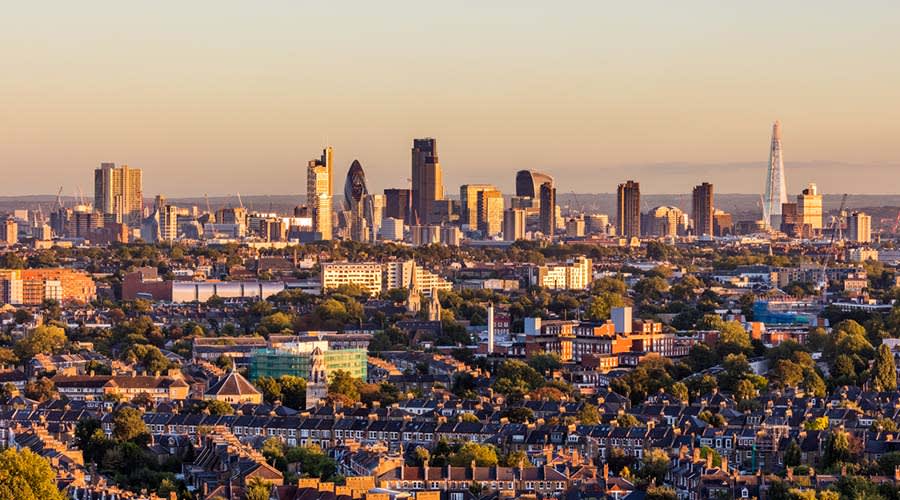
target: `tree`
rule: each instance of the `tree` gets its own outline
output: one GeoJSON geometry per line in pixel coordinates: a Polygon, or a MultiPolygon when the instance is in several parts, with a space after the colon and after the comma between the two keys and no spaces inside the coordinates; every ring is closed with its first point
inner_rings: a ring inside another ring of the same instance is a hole
{"type": "Polygon", "coordinates": [[[687,385],[682,382],[677,382],[671,385],[669,390],[670,394],[678,399],[683,402],[687,402],[689,399],[689,391],[687,385]]]}
{"type": "Polygon", "coordinates": [[[789,360],[784,359],[780,359],[776,361],[773,369],[772,380],[778,388],[796,388],[802,381],[804,376],[803,369],[801,366],[789,360]]]}
{"type": "Polygon", "coordinates": [[[644,452],[641,468],[638,471],[637,475],[648,483],[653,484],[662,485],[664,481],[666,473],[670,466],[669,456],[664,450],[657,448],[652,448],[644,452]]]}
{"type": "Polygon", "coordinates": [[[476,466],[483,467],[487,467],[497,465],[499,461],[496,450],[493,446],[471,442],[467,442],[460,447],[459,450],[451,455],[449,460],[451,465],[461,467],[466,467],[470,465],[474,462],[476,466]]]}
{"type": "Polygon", "coordinates": [[[524,423],[534,420],[534,414],[532,410],[526,407],[508,407],[501,412],[501,417],[507,418],[511,423],[524,423]]]}
{"type": "Polygon", "coordinates": [[[600,421],[600,414],[599,410],[596,406],[589,403],[585,403],[578,411],[576,415],[579,422],[584,425],[597,425],[600,421]]]}
{"type": "Polygon", "coordinates": [[[590,319],[596,321],[602,321],[610,318],[611,310],[617,307],[622,307],[626,304],[621,294],[611,292],[602,292],[593,297],[588,308],[587,312],[590,319]]]}
{"type": "Polygon", "coordinates": [[[529,463],[527,455],[524,451],[518,450],[520,451],[511,451],[505,455],[501,461],[501,465],[508,467],[515,467],[529,463]]]}
{"type": "Polygon", "coordinates": [[[637,427],[641,425],[640,421],[633,415],[627,413],[623,413],[616,418],[616,422],[619,427],[626,428],[637,427]]]}
{"type": "Polygon", "coordinates": [[[736,354],[749,351],[753,348],[749,335],[742,325],[736,321],[723,322],[717,329],[720,331],[717,346],[718,353],[720,357],[724,357],[729,354],[736,354]]]}
{"type": "Polygon", "coordinates": [[[695,372],[701,371],[716,365],[720,361],[718,356],[706,343],[701,343],[693,346],[689,352],[688,359],[688,363],[695,372]]]}
{"type": "Polygon", "coordinates": [[[112,435],[114,439],[123,442],[131,442],[146,443],[149,438],[149,433],[140,411],[134,408],[128,407],[122,407],[113,416],[113,430],[112,435]]]}
{"type": "Polygon", "coordinates": [[[27,449],[19,451],[10,448],[0,452],[0,498],[22,500],[63,500],[64,496],[58,489],[56,483],[56,475],[47,460],[27,449]]]}
{"type": "Polygon", "coordinates": [[[303,378],[290,375],[284,375],[277,380],[281,388],[282,398],[281,403],[290,408],[301,410],[306,409],[306,396],[307,382],[303,378]]]}
{"type": "Polygon", "coordinates": [[[44,401],[52,399],[58,395],[53,381],[45,376],[40,378],[26,383],[24,393],[27,398],[39,401],[44,401]]]}
{"type": "Polygon", "coordinates": [[[361,381],[353,377],[349,372],[342,370],[336,370],[331,376],[331,380],[328,389],[328,393],[342,395],[355,402],[360,400],[360,396],[359,385],[361,381]]]}
{"type": "Polygon", "coordinates": [[[337,465],[335,461],[322,452],[321,448],[314,446],[303,446],[290,448],[285,451],[285,459],[288,464],[298,464],[298,470],[302,472],[302,477],[316,477],[326,481],[333,480],[337,470],[337,465]]]}
{"type": "Polygon", "coordinates": [[[796,441],[792,439],[790,443],[785,451],[784,456],[784,462],[785,466],[795,467],[801,464],[802,456],[802,451],[800,447],[796,441]]]}
{"type": "Polygon", "coordinates": [[[848,462],[852,461],[854,457],[854,444],[849,433],[843,430],[835,430],[829,436],[827,440],[823,456],[823,462],[826,467],[830,467],[836,464],[848,462]]]}
{"type": "Polygon", "coordinates": [[[279,333],[285,330],[290,330],[293,324],[292,316],[282,312],[276,312],[263,318],[260,322],[260,326],[270,333],[279,333]]]}
{"type": "Polygon", "coordinates": [[[271,485],[259,478],[252,478],[248,483],[245,495],[246,500],[270,500],[271,485]]]}
{"type": "Polygon", "coordinates": [[[61,327],[46,325],[41,325],[27,333],[15,346],[15,352],[19,358],[23,360],[32,358],[37,354],[52,354],[56,353],[62,349],[67,341],[65,332],[61,327]]]}
{"type": "Polygon", "coordinates": [[[872,383],[875,390],[880,392],[893,391],[897,389],[897,378],[894,357],[889,347],[885,344],[881,344],[878,349],[872,369],[872,383]]]}
{"type": "Polygon", "coordinates": [[[123,354],[122,358],[129,362],[136,362],[142,365],[147,373],[166,373],[168,369],[172,367],[173,363],[156,346],[147,344],[134,344],[123,354]]]}
{"type": "Polygon", "coordinates": [[[541,374],[560,369],[562,364],[558,355],[551,353],[542,353],[530,357],[527,361],[528,365],[541,374]]]}
{"type": "Polygon", "coordinates": [[[216,416],[221,416],[230,415],[234,414],[234,408],[228,403],[224,401],[216,400],[212,400],[207,403],[206,409],[211,415],[216,416]]]}
{"type": "Polygon", "coordinates": [[[803,426],[804,430],[809,431],[819,431],[828,429],[829,425],[829,418],[826,416],[822,416],[804,422],[803,426]]]}
{"type": "Polygon", "coordinates": [[[225,371],[229,371],[233,369],[234,365],[233,360],[227,354],[221,354],[215,361],[215,365],[221,369],[225,371]]]}
{"type": "Polygon", "coordinates": [[[663,486],[652,486],[647,489],[645,497],[646,500],[677,500],[677,496],[676,492],[672,488],[663,486]]]}
{"type": "Polygon", "coordinates": [[[740,404],[740,402],[753,400],[757,394],[756,386],[748,379],[742,379],[736,385],[734,393],[735,398],[740,404]]]}
{"type": "Polygon", "coordinates": [[[262,392],[265,401],[272,403],[281,400],[283,396],[280,384],[272,377],[263,376],[258,378],[253,384],[262,392]]]}

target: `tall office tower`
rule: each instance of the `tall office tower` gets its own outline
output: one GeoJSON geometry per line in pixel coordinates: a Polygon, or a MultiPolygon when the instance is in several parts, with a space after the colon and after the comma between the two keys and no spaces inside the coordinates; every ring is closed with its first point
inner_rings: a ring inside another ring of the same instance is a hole
{"type": "Polygon", "coordinates": [[[802,233],[802,222],[798,215],[798,204],[787,202],[782,204],[781,214],[780,231],[791,237],[799,237],[802,233]]]}
{"type": "Polygon", "coordinates": [[[530,201],[530,205],[531,211],[536,212],[540,211],[540,188],[544,183],[550,182],[552,186],[554,181],[551,176],[545,173],[534,170],[519,170],[516,175],[516,197],[522,200],[516,203],[524,204],[526,200],[530,201]]]}
{"type": "Polygon", "coordinates": [[[435,138],[425,138],[421,139],[414,139],[411,154],[412,205],[413,210],[411,223],[418,225],[424,225],[431,224],[433,219],[433,205],[436,199],[441,201],[444,197],[442,179],[442,173],[439,161],[435,138]]]}
{"type": "Polygon", "coordinates": [[[409,215],[411,211],[411,191],[408,189],[384,189],[385,205],[384,217],[398,219],[405,222],[408,226],[409,222],[409,215]]]}
{"type": "Polygon", "coordinates": [[[586,221],[586,232],[589,234],[608,234],[609,230],[609,217],[605,214],[592,214],[587,216],[586,221]]]}
{"type": "Polygon", "coordinates": [[[811,183],[797,196],[798,216],[801,223],[805,226],[807,225],[813,232],[822,230],[823,226],[823,197],[818,191],[815,183],[811,183]]]}
{"type": "Polygon", "coordinates": [[[351,240],[362,242],[368,241],[371,235],[370,231],[372,216],[371,199],[368,195],[364,171],[358,160],[354,160],[348,171],[344,188],[344,206],[346,211],[350,213],[349,223],[350,235],[351,240]]]}
{"type": "Polygon", "coordinates": [[[101,163],[100,167],[95,169],[94,182],[94,209],[102,214],[111,216],[115,221],[136,226],[140,224],[143,214],[142,169],[133,169],[125,165],[118,167],[113,163],[101,163]]]}
{"type": "Polygon", "coordinates": [[[713,226],[714,200],[713,185],[709,183],[705,182],[700,185],[694,187],[692,197],[692,216],[694,223],[694,233],[696,236],[707,235],[712,236],[714,233],[713,226]]]}
{"type": "Polygon", "coordinates": [[[9,218],[4,221],[2,234],[3,238],[2,241],[7,245],[15,245],[18,241],[18,224],[13,218],[9,218]]]}
{"type": "Polygon", "coordinates": [[[307,203],[311,210],[313,221],[313,233],[319,233],[322,240],[332,240],[332,207],[333,185],[333,150],[330,146],[323,150],[321,157],[308,161],[307,176],[307,203]]]}
{"type": "Polygon", "coordinates": [[[525,231],[526,217],[524,209],[516,208],[510,208],[504,211],[503,230],[503,235],[504,241],[515,241],[525,239],[525,231]]]}
{"type": "Polygon", "coordinates": [[[485,237],[497,235],[502,233],[504,202],[501,192],[495,188],[482,190],[478,193],[477,200],[477,206],[478,216],[477,223],[478,229],[485,237]]]}
{"type": "Polygon", "coordinates": [[[639,183],[629,179],[626,183],[618,185],[617,194],[617,234],[627,238],[640,237],[641,233],[640,220],[640,190],[639,183]]]}
{"type": "Polygon", "coordinates": [[[863,212],[853,212],[848,219],[847,226],[847,236],[850,241],[861,243],[867,243],[871,242],[871,216],[863,212]]]}
{"type": "Polygon", "coordinates": [[[385,206],[385,195],[381,194],[371,194],[367,196],[370,200],[369,205],[371,209],[370,231],[371,233],[370,240],[374,241],[378,239],[378,235],[384,218],[385,206]]]}
{"type": "Polygon", "coordinates": [[[767,170],[765,192],[763,200],[763,221],[770,228],[780,227],[781,212],[782,204],[787,203],[787,193],[782,150],[782,137],[780,121],[776,121],[773,126],[772,138],[770,148],[770,156],[767,170]]]}
{"type": "Polygon", "coordinates": [[[465,227],[470,230],[474,230],[478,228],[479,214],[479,194],[486,190],[496,190],[495,186],[488,184],[465,184],[460,187],[460,217],[459,221],[460,225],[465,227]]]}
{"type": "Polygon", "coordinates": [[[553,238],[555,234],[556,222],[556,190],[551,180],[541,184],[539,189],[540,223],[540,228],[545,237],[553,238]]]}

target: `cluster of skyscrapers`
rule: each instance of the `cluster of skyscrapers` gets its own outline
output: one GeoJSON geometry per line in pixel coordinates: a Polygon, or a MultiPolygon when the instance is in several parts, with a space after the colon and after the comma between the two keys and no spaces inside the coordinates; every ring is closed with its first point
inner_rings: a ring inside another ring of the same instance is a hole
{"type": "Polygon", "coordinates": [[[59,201],[47,225],[42,213],[33,220],[11,217],[5,220],[0,236],[5,244],[13,244],[23,236],[41,241],[55,237],[88,240],[94,243],[127,242],[139,238],[149,242],[189,239],[234,239],[252,235],[270,241],[318,241],[338,238],[362,242],[403,240],[416,244],[442,243],[456,245],[462,240],[505,241],[601,236],[623,239],[630,243],[641,237],[716,236],[777,230],[796,238],[812,238],[831,230],[845,232],[848,239],[866,243],[871,237],[871,217],[861,212],[841,213],[828,225],[824,218],[822,195],[812,182],[792,201],[788,200],[783,154],[781,122],[774,122],[764,192],[761,198],[762,218],[734,222],[731,215],[715,208],[714,186],[706,181],[694,187],[689,212],[673,206],[658,206],[642,211],[640,184],[632,179],[618,185],[614,221],[604,214],[567,213],[564,218],[557,203],[557,189],[552,175],[534,170],[519,170],[515,176],[515,193],[506,196],[493,184],[465,184],[460,186],[458,199],[447,197],[435,138],[418,138],[411,141],[409,186],[384,189],[383,195],[370,192],[362,162],[352,161],[345,178],[341,203],[336,203],[334,149],[326,146],[319,157],[308,161],[306,173],[306,204],[295,207],[292,216],[246,210],[238,195],[239,206],[212,211],[208,201],[205,214],[196,208],[176,207],[161,196],[144,206],[141,169],[104,162],[94,172],[94,205],[81,201],[69,209],[59,201]]]}
{"type": "Polygon", "coordinates": [[[483,239],[525,239],[527,228],[551,238],[556,230],[559,213],[553,179],[549,175],[531,170],[519,171],[516,177],[516,194],[507,200],[497,186],[489,184],[465,184],[460,187],[458,200],[446,198],[436,138],[414,139],[411,151],[411,168],[408,188],[388,188],[381,194],[370,193],[366,183],[366,175],[359,161],[355,159],[348,170],[343,193],[343,210],[338,211],[338,221],[331,221],[334,167],[332,147],[326,147],[321,157],[310,161],[307,170],[307,209],[312,218],[316,239],[331,240],[336,226],[341,237],[355,241],[400,240],[406,238],[406,227],[413,243],[452,243],[461,239],[463,233],[483,239]]]}

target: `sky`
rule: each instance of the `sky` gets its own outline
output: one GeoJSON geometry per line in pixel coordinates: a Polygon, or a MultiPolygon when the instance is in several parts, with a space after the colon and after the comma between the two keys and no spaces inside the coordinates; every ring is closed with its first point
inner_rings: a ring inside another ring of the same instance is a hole
{"type": "Polygon", "coordinates": [[[812,180],[825,192],[897,193],[896,171],[900,164],[900,2],[540,1],[371,2],[245,1],[82,2],[14,2],[0,15],[0,195],[92,192],[93,170],[103,160],[143,168],[145,195],[293,194],[305,192],[305,164],[328,143],[334,147],[339,187],[352,160],[359,159],[367,173],[370,191],[406,186],[413,137],[437,137],[447,193],[457,193],[460,183],[490,182],[511,193],[516,169],[536,168],[553,174],[560,192],[613,192],[618,183],[634,177],[648,193],[686,192],[700,181],[714,182],[719,192],[758,193],[763,187],[772,121],[782,120],[788,189],[793,194],[812,180]]]}

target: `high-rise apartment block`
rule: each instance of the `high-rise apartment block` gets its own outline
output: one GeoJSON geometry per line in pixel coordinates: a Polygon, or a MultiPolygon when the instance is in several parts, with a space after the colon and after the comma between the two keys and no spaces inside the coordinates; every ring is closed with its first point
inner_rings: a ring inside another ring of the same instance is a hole
{"type": "Polygon", "coordinates": [[[404,260],[383,264],[372,262],[362,262],[326,263],[322,264],[322,291],[334,290],[342,285],[355,285],[360,287],[372,296],[376,296],[384,290],[399,288],[415,288],[428,294],[433,290],[452,290],[452,283],[421,267],[412,260],[404,260]]]}
{"type": "Polygon", "coordinates": [[[563,264],[555,264],[540,266],[532,266],[529,270],[529,280],[531,285],[552,289],[586,289],[591,285],[593,278],[593,264],[591,259],[580,256],[563,264]]]}
{"type": "Polygon", "coordinates": [[[871,216],[862,212],[853,212],[849,217],[847,223],[847,238],[851,241],[861,243],[867,243],[871,242],[871,216]]]}
{"type": "Polygon", "coordinates": [[[713,185],[709,183],[706,182],[694,187],[692,197],[692,215],[694,227],[694,235],[699,236],[706,235],[711,237],[714,233],[713,223],[714,205],[714,200],[713,185]]]}
{"type": "Polygon", "coordinates": [[[638,182],[630,180],[625,183],[619,185],[617,191],[617,234],[629,239],[641,236],[640,195],[640,187],[638,182]]]}
{"type": "Polygon", "coordinates": [[[0,269],[0,303],[10,303],[14,305],[40,305],[46,300],[54,300],[60,302],[70,302],[87,303],[96,298],[96,287],[92,278],[85,272],[62,268],[17,269],[0,269]]]}
{"type": "Polygon", "coordinates": [[[95,169],[94,182],[94,209],[115,222],[125,223],[136,227],[140,225],[143,214],[142,169],[134,169],[124,165],[118,167],[113,163],[101,163],[100,167],[95,169]]]}
{"type": "Polygon", "coordinates": [[[801,224],[806,225],[814,232],[823,230],[823,196],[818,192],[816,184],[810,183],[797,197],[798,217],[801,224]]]}
{"type": "Polygon", "coordinates": [[[3,222],[2,229],[2,242],[8,245],[15,245],[18,241],[18,225],[16,221],[12,218],[8,218],[3,222]]]}
{"type": "Polygon", "coordinates": [[[333,150],[330,146],[323,150],[321,157],[308,161],[307,174],[307,203],[311,210],[313,221],[313,232],[318,234],[321,240],[332,240],[332,211],[333,181],[333,150]]]}
{"type": "Polygon", "coordinates": [[[442,175],[435,138],[424,138],[422,139],[414,139],[411,155],[412,204],[413,210],[412,223],[416,225],[426,225],[434,223],[434,201],[444,199],[442,175]]]}

